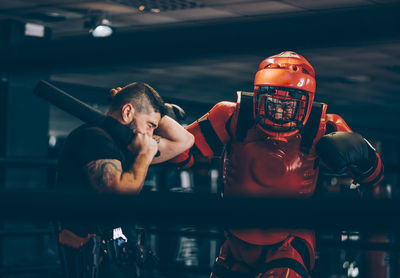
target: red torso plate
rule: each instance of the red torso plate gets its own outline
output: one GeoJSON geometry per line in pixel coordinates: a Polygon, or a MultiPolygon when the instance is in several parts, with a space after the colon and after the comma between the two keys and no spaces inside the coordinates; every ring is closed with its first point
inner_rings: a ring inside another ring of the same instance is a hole
{"type": "Polygon", "coordinates": [[[259,134],[256,128],[250,128],[243,142],[232,142],[225,151],[223,162],[223,169],[224,195],[231,195],[264,196],[289,197],[308,197],[312,195],[314,191],[318,174],[318,168],[314,167],[316,157],[300,152],[301,135],[298,134],[293,136],[286,142],[267,140],[259,134]]]}
{"type": "MultiPolygon", "coordinates": [[[[300,151],[301,135],[297,134],[288,139],[288,142],[282,142],[267,140],[254,127],[249,129],[246,137],[243,142],[238,142],[234,141],[227,145],[224,155],[222,168],[224,188],[224,195],[287,197],[303,198],[311,196],[314,192],[318,175],[318,167],[315,168],[315,156],[305,154],[300,151]]],[[[252,244],[263,245],[271,245],[285,240],[290,234],[304,239],[308,244],[312,255],[315,247],[314,232],[307,230],[297,230],[275,229],[262,230],[260,229],[246,229],[244,230],[230,230],[234,235],[243,240],[252,244]]],[[[269,221],[267,219],[260,221],[269,221]]]]}

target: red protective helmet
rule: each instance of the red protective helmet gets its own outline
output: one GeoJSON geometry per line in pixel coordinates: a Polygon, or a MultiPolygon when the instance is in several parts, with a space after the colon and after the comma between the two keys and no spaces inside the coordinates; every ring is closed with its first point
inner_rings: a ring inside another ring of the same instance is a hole
{"type": "Polygon", "coordinates": [[[314,69],[306,59],[297,53],[290,51],[286,51],[270,57],[262,61],[256,74],[254,84],[254,107],[253,111],[256,124],[259,129],[273,138],[282,140],[299,132],[308,120],[314,98],[316,86],[314,69]]]}

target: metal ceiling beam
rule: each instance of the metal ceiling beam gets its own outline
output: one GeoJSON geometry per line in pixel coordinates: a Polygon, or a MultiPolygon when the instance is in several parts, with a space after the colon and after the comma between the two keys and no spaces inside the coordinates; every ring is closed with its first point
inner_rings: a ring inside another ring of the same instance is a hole
{"type": "Polygon", "coordinates": [[[32,4],[30,0],[28,3],[27,1],[25,6],[21,6],[21,3],[24,4],[23,2],[18,3],[18,7],[8,8],[0,8],[0,15],[3,14],[7,14],[5,15],[15,12],[21,12],[25,11],[29,9],[52,8],[61,8],[65,6],[66,5],[73,5],[87,3],[99,2],[103,2],[103,0],[70,0],[62,2],[58,2],[50,0],[46,3],[44,1],[40,1],[40,4],[32,4]]]}
{"type": "Polygon", "coordinates": [[[127,63],[144,61],[148,62],[204,56],[212,56],[239,53],[271,52],[289,48],[293,50],[299,49],[353,45],[359,45],[384,41],[400,41],[400,18],[397,14],[400,10],[400,2],[391,5],[376,6],[342,10],[331,10],[315,13],[299,14],[295,15],[243,18],[241,20],[218,22],[203,24],[186,23],[185,25],[173,25],[122,33],[116,33],[114,37],[106,39],[95,39],[87,37],[77,37],[66,40],[54,41],[42,41],[38,40],[12,45],[0,45],[1,70],[14,71],[26,70],[30,71],[40,68],[59,68],[127,63]]]}

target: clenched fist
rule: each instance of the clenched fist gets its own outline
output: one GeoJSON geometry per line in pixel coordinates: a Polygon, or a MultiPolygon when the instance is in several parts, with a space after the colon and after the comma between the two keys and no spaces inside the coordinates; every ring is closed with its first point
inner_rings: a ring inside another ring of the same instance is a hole
{"type": "Polygon", "coordinates": [[[144,154],[148,155],[153,158],[156,154],[158,150],[158,146],[156,141],[150,136],[141,133],[137,133],[136,135],[128,146],[128,150],[132,152],[134,154],[144,154]]]}

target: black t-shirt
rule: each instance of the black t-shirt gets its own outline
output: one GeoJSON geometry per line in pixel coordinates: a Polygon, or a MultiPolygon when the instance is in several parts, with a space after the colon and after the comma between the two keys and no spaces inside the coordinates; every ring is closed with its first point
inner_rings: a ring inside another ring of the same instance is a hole
{"type": "MultiPolygon", "coordinates": [[[[57,190],[64,192],[89,193],[97,193],[95,189],[90,184],[87,172],[86,166],[89,162],[101,159],[116,159],[120,161],[124,172],[131,165],[134,159],[133,155],[126,150],[126,137],[129,136],[129,130],[111,117],[107,117],[105,121],[98,125],[82,125],[70,133],[63,147],[58,163],[57,190]]],[[[81,236],[85,236],[89,233],[98,233],[97,225],[87,224],[68,223],[64,222],[63,226],[81,236]]]]}

